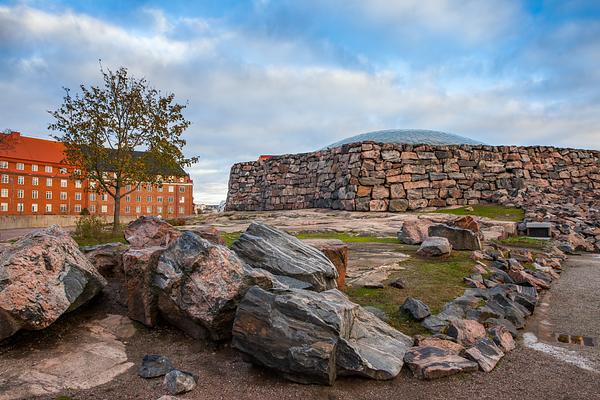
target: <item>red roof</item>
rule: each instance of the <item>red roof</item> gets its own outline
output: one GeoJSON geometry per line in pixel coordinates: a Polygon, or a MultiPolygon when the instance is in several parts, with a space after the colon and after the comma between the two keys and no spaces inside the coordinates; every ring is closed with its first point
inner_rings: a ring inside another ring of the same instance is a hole
{"type": "Polygon", "coordinates": [[[27,161],[34,161],[46,163],[52,163],[61,164],[64,158],[64,146],[62,143],[50,140],[22,136],[17,132],[13,132],[8,139],[7,145],[0,147],[0,157],[9,158],[27,161]]]}

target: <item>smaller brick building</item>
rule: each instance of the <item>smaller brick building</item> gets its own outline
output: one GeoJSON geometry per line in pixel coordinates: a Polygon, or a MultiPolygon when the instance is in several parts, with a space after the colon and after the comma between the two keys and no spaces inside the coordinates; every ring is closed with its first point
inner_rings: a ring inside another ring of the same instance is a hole
{"type": "MultiPolygon", "coordinates": [[[[62,163],[64,148],[61,142],[22,136],[19,132],[13,132],[8,138],[7,142],[0,145],[0,215],[79,215],[83,209],[87,209],[91,214],[112,216],[114,211],[114,200],[109,195],[90,191],[90,181],[73,179],[74,168],[62,163]]],[[[126,216],[152,215],[173,218],[193,214],[193,180],[181,169],[181,175],[172,177],[172,183],[166,183],[162,186],[139,184],[134,191],[121,199],[121,215],[126,216]]],[[[124,189],[124,193],[133,188],[129,186],[124,189]]]]}

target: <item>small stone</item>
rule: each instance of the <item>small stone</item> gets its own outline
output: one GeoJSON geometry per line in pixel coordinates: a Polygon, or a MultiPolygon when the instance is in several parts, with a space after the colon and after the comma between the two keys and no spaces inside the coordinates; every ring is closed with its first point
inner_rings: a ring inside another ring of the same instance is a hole
{"type": "Polygon", "coordinates": [[[491,338],[498,347],[505,353],[512,351],[515,347],[515,343],[511,334],[505,326],[501,325],[497,325],[492,327],[488,329],[488,333],[491,338]]]}
{"type": "Polygon", "coordinates": [[[428,229],[431,223],[427,221],[421,220],[414,221],[413,219],[408,221],[404,222],[401,230],[397,236],[400,242],[411,245],[416,245],[420,244],[427,238],[428,234],[428,229]]]}
{"type": "Polygon", "coordinates": [[[448,239],[440,237],[430,237],[425,239],[418,250],[417,249],[417,254],[422,256],[429,257],[433,257],[447,255],[451,254],[452,247],[449,242],[448,239]]]}
{"type": "Polygon", "coordinates": [[[426,304],[419,300],[411,297],[407,297],[405,301],[400,308],[400,310],[410,315],[413,319],[418,320],[422,320],[430,315],[431,315],[430,309],[426,304]]]}
{"type": "Polygon", "coordinates": [[[414,347],[405,352],[404,361],[409,367],[415,377],[422,379],[432,379],[444,377],[464,372],[473,372],[477,371],[477,364],[462,357],[461,357],[449,350],[437,347],[425,346],[427,347],[414,347]]]}
{"type": "Polygon", "coordinates": [[[385,322],[389,322],[389,318],[386,313],[382,310],[376,307],[370,306],[364,306],[363,308],[371,313],[381,320],[385,322]]]}
{"type": "Polygon", "coordinates": [[[455,338],[457,342],[467,346],[473,345],[486,336],[485,327],[477,321],[462,319],[450,321],[450,324],[447,334],[451,337],[455,338]]]}
{"type": "Polygon", "coordinates": [[[197,382],[197,378],[193,374],[175,369],[166,374],[164,379],[163,386],[170,394],[175,395],[182,393],[188,392],[192,390],[196,387],[197,382]]]}
{"type": "Polygon", "coordinates": [[[165,375],[170,372],[173,368],[172,364],[168,358],[158,355],[145,355],[142,361],[142,363],[138,371],[138,375],[143,378],[153,378],[165,375]]]}
{"type": "Polygon", "coordinates": [[[478,363],[481,370],[485,372],[490,372],[504,355],[503,351],[489,338],[484,338],[480,340],[472,347],[465,352],[466,356],[470,359],[478,363]]]}
{"type": "Polygon", "coordinates": [[[399,278],[396,279],[390,283],[390,287],[391,286],[398,289],[402,289],[406,288],[407,284],[406,283],[403,279],[399,278]]]}

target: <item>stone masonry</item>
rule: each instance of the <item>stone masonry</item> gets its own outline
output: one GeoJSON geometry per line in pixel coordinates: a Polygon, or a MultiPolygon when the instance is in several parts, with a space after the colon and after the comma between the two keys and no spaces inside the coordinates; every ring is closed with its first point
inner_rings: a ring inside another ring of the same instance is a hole
{"type": "Polygon", "coordinates": [[[505,202],[508,198],[531,188],[561,190],[567,188],[600,195],[600,151],[538,146],[532,147],[469,145],[436,146],[428,145],[385,144],[370,142],[362,142],[310,153],[276,156],[269,159],[235,164],[231,169],[226,210],[255,211],[313,208],[327,208],[354,211],[383,211],[398,212],[434,207],[475,204],[482,202],[505,202]]]}

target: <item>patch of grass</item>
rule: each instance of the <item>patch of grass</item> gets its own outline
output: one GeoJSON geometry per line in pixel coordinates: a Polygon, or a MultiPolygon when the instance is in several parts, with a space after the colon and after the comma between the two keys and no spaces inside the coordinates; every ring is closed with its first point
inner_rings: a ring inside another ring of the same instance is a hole
{"type": "Polygon", "coordinates": [[[529,248],[540,249],[544,248],[548,245],[549,241],[547,240],[538,239],[524,236],[512,236],[507,238],[498,240],[498,242],[503,245],[517,247],[529,248]]]}
{"type": "Polygon", "coordinates": [[[317,232],[315,233],[300,233],[295,236],[301,239],[335,239],[340,240],[347,243],[388,243],[395,244],[399,243],[398,239],[394,237],[387,237],[365,236],[353,235],[348,233],[330,232],[317,232]]]}
{"type": "Polygon", "coordinates": [[[84,238],[76,236],[73,236],[73,239],[77,242],[79,246],[92,246],[106,243],[110,243],[117,242],[126,243],[125,237],[124,237],[123,233],[113,234],[110,232],[106,232],[94,238],[84,238]]]}
{"type": "Polygon", "coordinates": [[[399,308],[407,297],[413,297],[421,300],[429,306],[433,314],[438,313],[444,304],[461,295],[467,287],[463,282],[463,278],[471,273],[473,263],[469,257],[470,253],[455,251],[451,256],[443,258],[422,258],[412,254],[410,259],[403,261],[400,265],[407,268],[392,275],[390,281],[396,278],[402,278],[406,283],[406,288],[398,289],[387,285],[382,289],[348,288],[344,290],[351,300],[363,306],[374,306],[384,311],[390,319],[389,323],[396,328],[405,333],[411,335],[427,333],[420,323],[413,320],[405,314],[400,312],[399,308]]]}
{"type": "Polygon", "coordinates": [[[232,232],[230,233],[226,232],[222,232],[221,235],[227,247],[231,247],[231,246],[235,240],[236,241],[240,237],[242,233],[240,232],[232,232]]]}
{"type": "Polygon", "coordinates": [[[466,206],[472,208],[474,211],[467,211],[466,207],[454,208],[446,208],[433,211],[435,213],[439,213],[457,215],[468,215],[484,217],[496,220],[519,222],[523,220],[525,213],[521,208],[509,207],[498,205],[481,205],[466,206]]]}

